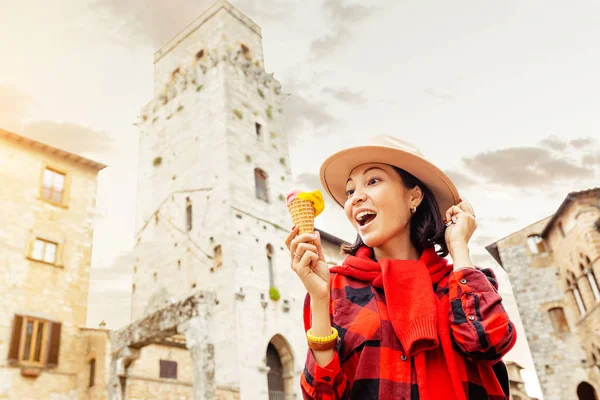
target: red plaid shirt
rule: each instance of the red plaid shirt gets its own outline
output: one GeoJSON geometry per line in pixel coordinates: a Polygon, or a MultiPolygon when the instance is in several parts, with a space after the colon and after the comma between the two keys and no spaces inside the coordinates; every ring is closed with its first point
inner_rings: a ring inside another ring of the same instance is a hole
{"type": "MultiPolygon", "coordinates": [[[[327,400],[342,399],[347,400],[393,399],[418,400],[419,395],[413,357],[406,357],[390,322],[384,292],[369,284],[340,274],[331,273],[331,297],[330,316],[332,325],[339,331],[341,340],[330,363],[323,367],[316,363],[312,350],[308,350],[304,371],[301,376],[301,388],[304,399],[327,400]]],[[[462,268],[444,277],[433,290],[439,298],[449,295],[450,307],[448,314],[457,362],[466,397],[470,400],[508,400],[492,368],[513,346],[516,340],[515,328],[502,305],[495,275],[491,269],[462,268]]],[[[307,294],[304,306],[304,320],[305,330],[310,329],[310,298],[307,294]]]]}

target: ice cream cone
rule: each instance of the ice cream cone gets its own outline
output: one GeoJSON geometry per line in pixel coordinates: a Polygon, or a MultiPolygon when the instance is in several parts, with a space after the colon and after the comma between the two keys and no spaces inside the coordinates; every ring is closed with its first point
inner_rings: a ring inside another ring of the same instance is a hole
{"type": "Polygon", "coordinates": [[[308,233],[313,233],[314,231],[315,208],[312,201],[296,198],[287,205],[292,218],[293,223],[299,228],[299,234],[308,233]]]}

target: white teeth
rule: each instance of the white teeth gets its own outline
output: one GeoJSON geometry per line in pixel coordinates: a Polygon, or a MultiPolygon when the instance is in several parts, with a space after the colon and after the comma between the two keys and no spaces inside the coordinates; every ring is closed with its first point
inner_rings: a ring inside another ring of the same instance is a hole
{"type": "Polygon", "coordinates": [[[371,211],[361,211],[356,217],[357,220],[362,222],[365,217],[369,215],[376,215],[376,213],[371,211]]]}

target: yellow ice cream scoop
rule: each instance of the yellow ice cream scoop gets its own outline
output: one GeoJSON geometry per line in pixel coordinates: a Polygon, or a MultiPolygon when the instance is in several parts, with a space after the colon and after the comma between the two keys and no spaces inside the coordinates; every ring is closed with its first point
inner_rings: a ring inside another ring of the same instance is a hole
{"type": "Polygon", "coordinates": [[[292,189],[287,196],[287,205],[293,221],[295,225],[299,227],[299,233],[310,233],[314,232],[314,218],[324,210],[324,199],[321,192],[317,190],[310,192],[303,192],[297,189],[292,189]]]}

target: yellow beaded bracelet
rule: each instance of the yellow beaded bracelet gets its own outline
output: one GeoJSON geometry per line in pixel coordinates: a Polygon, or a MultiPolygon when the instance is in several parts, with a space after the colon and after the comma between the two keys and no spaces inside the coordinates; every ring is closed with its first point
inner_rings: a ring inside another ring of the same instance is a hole
{"type": "Polygon", "coordinates": [[[328,336],[323,337],[319,337],[312,335],[312,331],[310,328],[306,333],[306,335],[309,341],[316,343],[322,343],[331,342],[338,338],[338,331],[333,327],[331,327],[332,331],[332,334],[328,336]]]}

